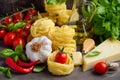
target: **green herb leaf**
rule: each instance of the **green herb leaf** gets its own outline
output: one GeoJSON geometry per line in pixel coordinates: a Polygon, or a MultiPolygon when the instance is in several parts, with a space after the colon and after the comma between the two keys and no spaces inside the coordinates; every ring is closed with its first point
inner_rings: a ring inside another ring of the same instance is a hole
{"type": "Polygon", "coordinates": [[[6,26],[4,25],[0,25],[0,29],[6,28],[6,26]]]}
{"type": "Polygon", "coordinates": [[[99,55],[101,53],[98,51],[92,51],[94,52],[90,52],[85,56],[88,57],[93,57],[99,55]]]}
{"type": "Polygon", "coordinates": [[[15,48],[15,52],[20,53],[24,50],[23,49],[22,44],[20,44],[15,48]]]}
{"type": "Polygon", "coordinates": [[[8,78],[12,78],[11,71],[10,73],[10,68],[8,68],[7,72],[6,70],[6,75],[8,78]]]}
{"type": "Polygon", "coordinates": [[[8,26],[9,30],[13,30],[14,28],[14,24],[13,23],[9,23],[8,26]]]}
{"type": "Polygon", "coordinates": [[[46,3],[48,4],[52,4],[50,5],[61,3],[59,4],[66,2],[66,0],[47,0],[46,3]]]}
{"type": "Polygon", "coordinates": [[[23,22],[19,22],[15,24],[13,28],[13,30],[17,30],[18,28],[26,26],[25,25],[25,23],[23,22]]]}
{"type": "Polygon", "coordinates": [[[28,61],[28,60],[25,55],[26,54],[22,54],[22,52],[19,57],[20,57],[20,59],[24,61],[28,61]]]}
{"type": "Polygon", "coordinates": [[[33,70],[33,72],[39,72],[43,71],[46,67],[45,65],[41,66],[36,66],[33,70]]]}
{"type": "Polygon", "coordinates": [[[17,54],[16,56],[13,57],[14,61],[17,62],[18,58],[17,54]]]}
{"type": "Polygon", "coordinates": [[[4,49],[1,51],[1,55],[6,58],[9,57],[11,57],[15,52],[11,49],[4,49]]]}

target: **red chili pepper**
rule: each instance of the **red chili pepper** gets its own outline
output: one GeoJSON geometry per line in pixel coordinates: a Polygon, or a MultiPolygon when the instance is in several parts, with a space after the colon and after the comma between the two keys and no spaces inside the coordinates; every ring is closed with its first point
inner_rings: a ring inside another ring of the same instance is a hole
{"type": "Polygon", "coordinates": [[[5,62],[8,67],[9,65],[9,67],[17,72],[22,73],[29,73],[33,71],[34,67],[35,66],[32,66],[28,68],[24,68],[17,65],[12,58],[8,57],[10,58],[6,58],[5,62]]]}
{"type": "Polygon", "coordinates": [[[37,60],[33,62],[32,61],[28,63],[21,61],[18,57],[17,64],[18,65],[22,67],[29,67],[33,66],[39,62],[39,60],[37,60]]]}

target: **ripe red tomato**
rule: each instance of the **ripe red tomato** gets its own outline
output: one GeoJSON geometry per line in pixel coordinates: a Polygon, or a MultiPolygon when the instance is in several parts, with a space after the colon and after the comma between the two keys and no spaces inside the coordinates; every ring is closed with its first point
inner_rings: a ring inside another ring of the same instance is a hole
{"type": "Polygon", "coordinates": [[[105,74],[107,72],[108,66],[105,62],[98,62],[94,67],[94,71],[99,74],[105,74]]]}
{"type": "Polygon", "coordinates": [[[4,44],[7,46],[12,46],[13,40],[14,40],[16,36],[15,33],[11,32],[8,32],[4,37],[4,44]]]}
{"type": "Polygon", "coordinates": [[[31,20],[32,19],[32,15],[28,14],[25,16],[25,20],[31,20]]]}
{"type": "Polygon", "coordinates": [[[18,28],[15,32],[17,38],[18,37],[26,39],[28,35],[28,31],[23,30],[22,28],[18,28]]]}
{"type": "Polygon", "coordinates": [[[15,22],[15,23],[23,19],[24,16],[22,12],[17,12],[13,14],[13,22],[15,22]]]}
{"type": "Polygon", "coordinates": [[[5,29],[0,29],[0,39],[3,39],[6,34],[7,33],[5,29]]]}
{"type": "Polygon", "coordinates": [[[37,11],[33,8],[32,8],[28,10],[27,14],[30,15],[35,15],[33,16],[37,15],[37,11]]]}
{"type": "Polygon", "coordinates": [[[3,19],[2,24],[4,25],[8,25],[11,21],[12,23],[12,19],[9,17],[7,17],[3,19]]]}
{"type": "Polygon", "coordinates": [[[62,64],[66,63],[67,59],[68,58],[66,53],[62,52],[58,52],[55,57],[55,62],[61,63],[62,64]]]}
{"type": "Polygon", "coordinates": [[[22,44],[23,49],[25,45],[25,40],[22,38],[15,38],[13,42],[13,47],[15,50],[16,46],[19,46],[17,45],[22,44]]]}
{"type": "Polygon", "coordinates": [[[28,22],[24,28],[24,30],[29,32],[31,27],[31,24],[29,23],[28,22]]]}

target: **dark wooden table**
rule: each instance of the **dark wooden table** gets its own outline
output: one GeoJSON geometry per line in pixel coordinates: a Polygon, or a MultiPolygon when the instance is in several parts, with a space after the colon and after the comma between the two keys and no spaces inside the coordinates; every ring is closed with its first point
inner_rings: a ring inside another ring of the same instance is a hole
{"type": "MultiPolygon", "coordinates": [[[[6,78],[5,75],[6,74],[0,74],[0,80],[120,80],[120,68],[116,71],[108,72],[104,75],[96,75],[93,70],[85,71],[87,72],[82,72],[81,68],[82,68],[81,66],[79,67],[74,68],[74,70],[70,75],[64,76],[54,76],[50,73],[48,72],[47,68],[43,71],[39,73],[34,73],[24,74],[20,74],[13,72],[12,73],[12,78],[10,79],[6,78]]],[[[4,65],[5,57],[4,59],[1,55],[0,58],[0,66],[3,66],[4,65]]],[[[6,47],[4,46],[2,41],[0,41],[0,51],[6,47]]]]}

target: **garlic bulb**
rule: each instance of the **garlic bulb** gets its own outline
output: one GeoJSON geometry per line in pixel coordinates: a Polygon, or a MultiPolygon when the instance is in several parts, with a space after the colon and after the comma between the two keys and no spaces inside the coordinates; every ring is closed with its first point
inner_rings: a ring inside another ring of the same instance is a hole
{"type": "Polygon", "coordinates": [[[52,46],[51,48],[52,44],[52,43],[50,39],[49,39],[45,36],[40,36],[42,37],[37,37],[32,39],[31,41],[27,43],[26,48],[26,54],[29,60],[30,58],[31,61],[40,60],[40,63],[42,63],[46,62],[48,57],[51,53],[52,51],[52,46]]]}

